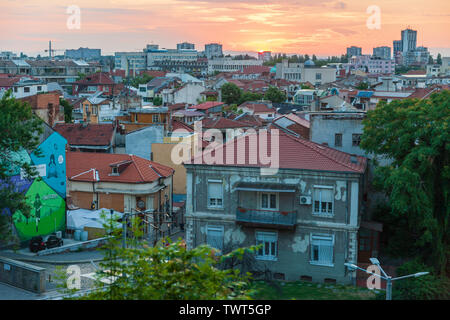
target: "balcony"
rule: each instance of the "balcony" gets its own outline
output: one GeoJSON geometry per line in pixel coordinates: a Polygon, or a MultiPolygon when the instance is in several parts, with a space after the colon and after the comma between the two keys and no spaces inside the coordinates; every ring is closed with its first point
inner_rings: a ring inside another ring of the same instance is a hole
{"type": "Polygon", "coordinates": [[[236,214],[236,222],[243,225],[253,227],[272,227],[280,229],[287,229],[294,230],[297,218],[297,211],[278,211],[266,210],[252,209],[238,208],[236,214]]]}

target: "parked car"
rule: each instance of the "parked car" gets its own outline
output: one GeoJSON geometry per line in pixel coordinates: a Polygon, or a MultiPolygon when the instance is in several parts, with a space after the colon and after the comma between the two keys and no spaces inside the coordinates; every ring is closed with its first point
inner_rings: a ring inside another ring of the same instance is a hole
{"type": "Polygon", "coordinates": [[[37,237],[33,237],[30,241],[29,246],[30,251],[35,253],[46,248],[46,245],[44,239],[40,236],[35,236],[37,237]]]}
{"type": "Polygon", "coordinates": [[[44,241],[46,246],[46,248],[50,248],[59,247],[63,245],[63,240],[57,237],[56,234],[51,234],[44,237],[44,241]]]}

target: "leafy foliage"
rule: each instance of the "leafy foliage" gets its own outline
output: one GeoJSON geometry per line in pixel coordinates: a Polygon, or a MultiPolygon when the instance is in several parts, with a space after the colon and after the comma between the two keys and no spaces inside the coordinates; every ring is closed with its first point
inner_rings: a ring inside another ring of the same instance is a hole
{"type": "Polygon", "coordinates": [[[282,91],[276,87],[272,86],[271,85],[267,91],[266,90],[265,96],[265,100],[268,100],[274,103],[280,103],[285,101],[286,99],[286,94],[282,91]]]}
{"type": "MultiPolygon", "coordinates": [[[[130,85],[138,89],[140,84],[145,84],[151,81],[154,77],[144,73],[142,76],[132,78],[130,82],[130,85]]],[[[124,80],[125,84],[127,80],[125,78],[124,80]]]]}
{"type": "Polygon", "coordinates": [[[89,300],[153,300],[214,299],[249,299],[250,295],[249,274],[242,274],[239,269],[220,269],[220,265],[229,259],[241,259],[250,250],[257,250],[252,248],[240,248],[227,254],[219,255],[217,251],[208,246],[204,245],[188,250],[181,239],[173,243],[168,237],[151,248],[142,238],[142,233],[139,229],[140,223],[137,217],[133,222],[132,239],[127,241],[127,248],[121,248],[121,230],[111,228],[112,232],[107,244],[102,249],[105,255],[101,264],[103,271],[98,273],[99,279],[113,279],[114,281],[108,286],[99,281],[98,288],[99,289],[81,298],[89,300]]]}
{"type": "Polygon", "coordinates": [[[388,196],[392,215],[398,217],[406,217],[408,232],[415,235],[414,246],[422,249],[420,253],[424,262],[435,267],[436,273],[441,275],[445,274],[449,255],[449,227],[450,165],[449,161],[450,141],[449,121],[450,117],[450,91],[445,90],[439,93],[432,94],[429,99],[420,100],[410,99],[394,101],[388,104],[384,102],[379,103],[375,110],[368,111],[367,116],[363,121],[364,129],[360,146],[367,151],[392,160],[392,164],[376,168],[374,181],[375,185],[384,190],[388,196]]]}
{"type": "MultiPolygon", "coordinates": [[[[4,182],[0,184],[0,238],[6,239],[10,237],[9,231],[9,218],[4,214],[8,209],[12,214],[18,209],[27,217],[31,208],[25,202],[26,199],[24,194],[15,191],[10,181],[9,173],[12,168],[19,168],[23,169],[26,177],[34,176],[36,173],[35,169],[28,164],[12,156],[18,152],[35,150],[39,143],[39,135],[43,132],[42,121],[33,114],[30,105],[19,101],[12,97],[11,91],[7,91],[0,101],[0,129],[0,180],[4,182]]],[[[38,149],[36,153],[39,157],[40,153],[38,149]]]]}
{"type": "Polygon", "coordinates": [[[238,104],[239,105],[248,101],[258,101],[263,99],[263,95],[259,93],[247,92],[242,92],[238,104]]]}
{"type": "Polygon", "coordinates": [[[68,101],[62,98],[60,98],[60,105],[62,105],[64,109],[64,117],[65,123],[72,123],[72,107],[68,101]]]}
{"type": "Polygon", "coordinates": [[[367,82],[360,82],[356,87],[356,89],[360,90],[364,90],[369,88],[369,86],[367,82]]]}
{"type": "Polygon", "coordinates": [[[157,97],[153,98],[153,104],[156,106],[161,106],[163,102],[162,98],[160,97],[157,97]]]}
{"type": "Polygon", "coordinates": [[[226,83],[221,87],[222,95],[222,100],[227,104],[238,104],[242,93],[240,88],[236,85],[233,83],[226,83]]]}
{"type": "MultiPolygon", "coordinates": [[[[419,259],[415,259],[405,263],[401,266],[397,268],[397,276],[402,276],[427,271],[431,273],[424,276],[407,278],[393,281],[392,292],[392,300],[450,300],[450,279],[434,275],[432,268],[428,267],[419,261],[419,259]]],[[[385,294],[384,292],[377,295],[377,299],[385,299],[385,294]]]]}

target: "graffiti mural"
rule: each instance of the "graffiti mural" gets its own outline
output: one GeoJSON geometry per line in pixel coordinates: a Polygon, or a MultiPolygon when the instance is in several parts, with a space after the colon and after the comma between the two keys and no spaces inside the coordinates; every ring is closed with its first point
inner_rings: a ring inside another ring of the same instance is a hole
{"type": "Polygon", "coordinates": [[[65,148],[67,141],[58,133],[54,132],[43,142],[39,146],[39,148],[41,155],[39,158],[35,153],[36,152],[31,153],[31,159],[34,165],[36,165],[39,172],[43,180],[59,194],[60,196],[65,197],[66,189],[66,169],[65,148]]]}
{"type": "Polygon", "coordinates": [[[23,213],[18,210],[12,214],[8,208],[4,208],[0,214],[12,215],[12,222],[14,226],[15,232],[21,241],[28,240],[37,235],[46,235],[58,231],[64,231],[66,226],[65,215],[66,181],[66,158],[65,149],[67,142],[60,134],[54,132],[49,135],[41,135],[41,143],[38,147],[39,153],[34,151],[29,154],[24,149],[11,155],[11,159],[20,160],[21,163],[28,163],[34,166],[38,174],[38,176],[31,180],[25,179],[23,170],[20,167],[11,165],[8,169],[9,180],[4,181],[0,181],[0,188],[4,188],[6,185],[13,186],[14,192],[20,192],[25,194],[27,203],[31,208],[30,214],[27,218],[23,213]]]}
{"type": "Polygon", "coordinates": [[[17,210],[13,215],[13,219],[17,234],[21,240],[26,240],[30,239],[34,236],[40,235],[44,235],[64,229],[65,225],[65,203],[64,199],[41,179],[35,179],[31,186],[26,193],[27,202],[31,207],[30,215],[27,217],[17,210]]]}

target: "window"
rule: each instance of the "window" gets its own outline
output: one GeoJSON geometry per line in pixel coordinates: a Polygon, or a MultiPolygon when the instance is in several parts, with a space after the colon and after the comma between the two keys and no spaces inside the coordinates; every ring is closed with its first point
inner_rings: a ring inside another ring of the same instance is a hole
{"type": "Polygon", "coordinates": [[[154,114],[152,118],[153,123],[158,123],[159,121],[159,114],[154,114]]]}
{"type": "Polygon", "coordinates": [[[37,86],[37,91],[41,91],[42,89],[42,87],[41,86],[37,86]]]}
{"type": "Polygon", "coordinates": [[[97,115],[98,111],[98,107],[96,106],[92,106],[92,111],[93,115],[97,115]]]}
{"type": "Polygon", "coordinates": [[[328,266],[333,266],[333,257],[334,237],[331,235],[311,235],[311,264],[323,265],[328,266]]]}
{"type": "Polygon", "coordinates": [[[352,134],[352,146],[359,146],[361,141],[361,134],[352,134]]]}
{"type": "Polygon", "coordinates": [[[146,92],[146,87],[139,87],[139,91],[142,92],[146,92]]]}
{"type": "Polygon", "coordinates": [[[277,194],[271,193],[261,193],[261,209],[277,209],[278,207],[277,194]]]}
{"type": "Polygon", "coordinates": [[[322,74],[320,73],[316,73],[316,80],[321,80],[322,78],[322,74]]]}
{"type": "Polygon", "coordinates": [[[256,231],[255,238],[256,236],[256,245],[263,245],[257,252],[256,258],[263,260],[276,260],[277,254],[277,233],[273,232],[268,232],[256,231]]]}
{"type": "Polygon", "coordinates": [[[332,216],[333,214],[333,188],[331,187],[315,187],[314,190],[314,199],[313,214],[325,216],[332,216]]]}
{"type": "Polygon", "coordinates": [[[85,108],[86,113],[90,112],[89,111],[89,104],[88,106],[86,103],[85,108]]]}
{"type": "Polygon", "coordinates": [[[223,250],[223,246],[224,230],[223,226],[208,226],[207,229],[207,238],[206,240],[208,245],[212,247],[222,251],[223,250]]]}
{"type": "Polygon", "coordinates": [[[335,135],[335,146],[338,147],[342,147],[342,135],[343,134],[337,133],[335,135]]]}
{"type": "Polygon", "coordinates": [[[30,92],[30,88],[28,87],[24,87],[24,91],[25,93],[29,93],[30,92]]]}
{"type": "Polygon", "coordinates": [[[221,180],[208,180],[208,207],[213,208],[222,208],[223,204],[223,184],[221,180]]]}

